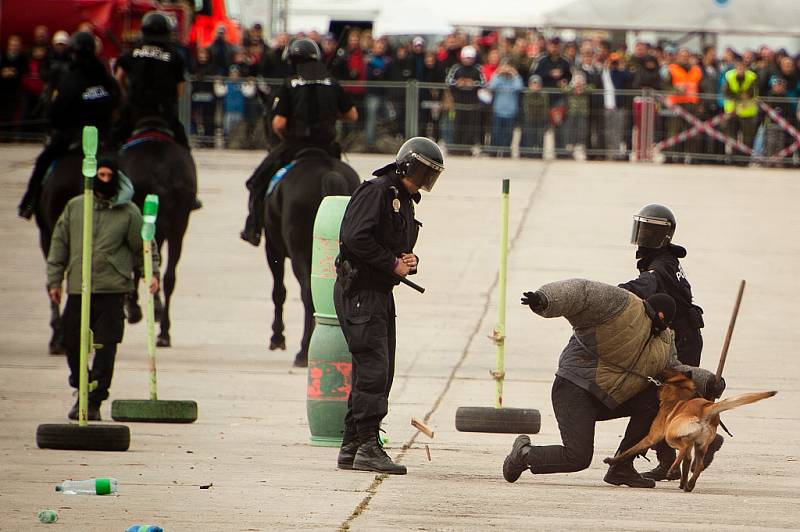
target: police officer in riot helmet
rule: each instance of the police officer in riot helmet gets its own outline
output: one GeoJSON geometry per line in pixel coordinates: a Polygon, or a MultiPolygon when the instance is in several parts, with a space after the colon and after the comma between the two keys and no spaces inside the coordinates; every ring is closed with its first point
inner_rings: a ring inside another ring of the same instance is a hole
{"type": "MultiPolygon", "coordinates": [[[[636,252],[638,277],[620,286],[645,299],[657,293],[669,294],[676,302],[676,314],[671,326],[675,334],[675,344],[679,361],[690,366],[698,367],[700,363],[703,341],[700,329],[704,326],[701,307],[694,304],[691,286],[679,261],[687,255],[686,248],[671,243],[676,227],[676,218],[669,208],[660,204],[650,204],[645,206],[634,216],[631,239],[631,243],[638,246],[636,252]]],[[[675,459],[675,451],[663,442],[656,447],[659,465],[642,476],[656,480],[675,480],[681,475],[677,470],[673,476],[668,478],[666,474],[675,459]]],[[[722,436],[718,435],[712,445],[715,452],[722,444],[722,436]]]]}
{"type": "Polygon", "coordinates": [[[355,122],[358,116],[351,100],[335,79],[330,76],[321,60],[321,53],[316,43],[310,39],[302,38],[294,41],[284,49],[284,59],[291,64],[294,75],[286,79],[279,89],[273,104],[271,127],[281,140],[280,144],[266,157],[245,184],[249,190],[248,215],[240,237],[255,246],[259,244],[263,227],[263,203],[265,194],[272,176],[279,170],[290,163],[302,151],[308,148],[317,148],[332,157],[339,158],[341,151],[336,140],[336,120],[355,122]]]}
{"type": "Polygon", "coordinates": [[[29,219],[35,211],[46,172],[53,162],[67,153],[72,145],[80,142],[83,127],[89,125],[97,127],[101,144],[106,143],[110,138],[112,114],[118,102],[118,94],[117,85],[103,64],[96,56],[96,42],[94,36],[86,32],[78,32],[73,35],[70,41],[70,61],[67,69],[52,92],[48,106],[48,119],[51,129],[48,143],[37,159],[25,193],[18,208],[18,212],[21,217],[29,219]]]}
{"type": "Polygon", "coordinates": [[[339,469],[356,469],[392,474],[406,474],[406,467],[393,462],[383,449],[379,440],[379,427],[388,410],[388,398],[394,376],[396,334],[393,289],[404,277],[417,273],[418,258],[413,251],[421,224],[415,218],[414,204],[420,201],[420,190],[431,191],[444,167],[442,152],[432,140],[416,137],[404,142],[393,162],[373,172],[377,177],[362,183],[353,194],[343,218],[340,233],[340,253],[337,259],[337,279],[334,286],[334,303],[339,321],[353,360],[352,387],[349,397],[343,439],[337,461],[339,469]]]}
{"type": "Polygon", "coordinates": [[[173,134],[175,141],[189,149],[188,141],[184,127],[178,118],[178,101],[183,92],[186,66],[183,59],[171,43],[172,21],[166,14],[156,11],[150,11],[142,18],[142,41],[119,58],[115,67],[115,75],[126,97],[126,104],[115,134],[115,141],[121,144],[127,140],[136,126],[142,119],[158,117],[163,119],[173,134]]]}

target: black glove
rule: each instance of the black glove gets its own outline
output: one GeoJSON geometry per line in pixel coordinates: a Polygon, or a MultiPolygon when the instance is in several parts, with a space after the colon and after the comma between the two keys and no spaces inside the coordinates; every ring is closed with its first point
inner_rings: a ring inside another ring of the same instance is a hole
{"type": "Polygon", "coordinates": [[[723,393],[726,387],[726,382],[721,376],[718,382],[713,378],[707,383],[706,388],[706,393],[705,398],[712,401],[718,399],[723,393]]]}
{"type": "Polygon", "coordinates": [[[529,306],[533,312],[539,312],[545,309],[547,305],[547,301],[544,295],[538,292],[524,292],[521,300],[521,304],[529,306]]]}

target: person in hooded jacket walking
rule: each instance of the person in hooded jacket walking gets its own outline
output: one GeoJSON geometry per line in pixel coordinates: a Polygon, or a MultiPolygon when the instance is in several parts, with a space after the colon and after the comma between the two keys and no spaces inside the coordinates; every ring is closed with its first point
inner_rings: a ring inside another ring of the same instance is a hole
{"type": "MultiPolygon", "coordinates": [[[[134,288],[133,279],[134,268],[143,273],[143,246],[141,236],[142,216],[137,206],[132,203],[133,187],[128,178],[117,169],[116,160],[100,157],[97,163],[97,175],[94,186],[91,307],[90,324],[95,343],[101,345],[96,349],[89,380],[97,382],[97,387],[89,393],[88,420],[100,420],[100,404],[108,397],[113,373],[117,344],[122,341],[124,326],[123,304],[125,295],[134,288]]],[[[47,260],[47,287],[51,300],[60,305],[62,297],[62,283],[66,275],[68,296],[63,315],[64,341],[70,371],[69,385],[78,388],[80,365],[80,349],[83,219],[84,196],[80,195],[69,201],[55,226],[47,260]]],[[[158,248],[153,244],[153,276],[148,287],[153,294],[158,290],[158,248]]],[[[67,415],[71,419],[78,419],[78,400],[67,415]]]]}

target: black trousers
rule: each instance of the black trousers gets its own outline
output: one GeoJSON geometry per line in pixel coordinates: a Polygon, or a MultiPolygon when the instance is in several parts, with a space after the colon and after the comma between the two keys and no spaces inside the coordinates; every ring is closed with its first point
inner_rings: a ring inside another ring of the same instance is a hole
{"type": "Polygon", "coordinates": [[[650,386],[615,409],[611,410],[590,393],[561,377],[556,376],[552,388],[552,402],[562,439],[563,445],[533,446],[528,455],[528,459],[531,471],[535,474],[541,474],[579,471],[588,468],[592,461],[595,429],[596,421],[631,417],[617,452],[622,452],[639,442],[649,431],[651,425],[658,412],[659,403],[655,386],[650,386]]]}
{"type": "Polygon", "coordinates": [[[395,318],[395,306],[392,292],[360,289],[354,289],[345,295],[338,280],[334,287],[334,303],[342,330],[352,356],[352,384],[345,421],[345,431],[351,437],[355,431],[362,442],[376,437],[381,422],[388,412],[388,398],[392,386],[395,366],[396,333],[395,318]]]}
{"type": "MultiPolygon", "coordinates": [[[[91,294],[90,327],[94,335],[94,343],[103,345],[95,353],[91,368],[89,381],[96,380],[98,385],[89,395],[89,402],[98,405],[104,400],[108,398],[113,374],[117,344],[122,341],[124,329],[123,303],[125,294],[91,294]]],[[[80,355],[81,294],[69,294],[63,315],[64,345],[67,355],[67,360],[70,371],[69,385],[77,389],[79,385],[80,355]]]]}

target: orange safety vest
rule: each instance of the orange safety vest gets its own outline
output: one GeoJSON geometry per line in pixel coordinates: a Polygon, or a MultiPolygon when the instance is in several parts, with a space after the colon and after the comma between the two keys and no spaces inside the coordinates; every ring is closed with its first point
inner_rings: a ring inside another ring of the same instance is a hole
{"type": "Polygon", "coordinates": [[[670,64],[668,67],[671,77],[672,85],[677,88],[683,88],[684,94],[670,95],[668,98],[671,103],[675,104],[694,103],[698,103],[699,99],[697,95],[699,86],[702,76],[702,70],[697,66],[692,66],[688,72],[684,68],[677,64],[670,64]]]}

